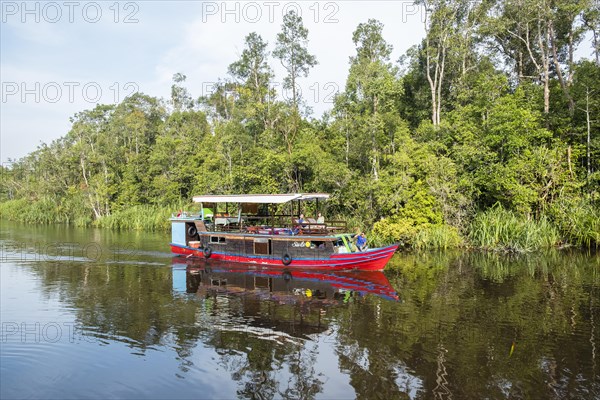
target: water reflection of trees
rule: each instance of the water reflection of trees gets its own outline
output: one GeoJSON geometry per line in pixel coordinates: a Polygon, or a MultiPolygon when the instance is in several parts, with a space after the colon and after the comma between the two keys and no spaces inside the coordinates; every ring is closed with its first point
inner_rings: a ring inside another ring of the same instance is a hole
{"type": "MultiPolygon", "coordinates": [[[[578,254],[567,255],[563,253],[514,258],[477,253],[457,256],[434,254],[404,257],[397,265],[397,275],[393,280],[406,302],[396,307],[382,302],[377,312],[387,317],[387,323],[397,335],[392,336],[397,341],[387,342],[385,334],[379,335],[380,353],[394,354],[392,359],[403,360],[422,381],[421,393],[428,397],[449,391],[456,398],[502,397],[514,395],[549,397],[585,396],[600,390],[596,364],[596,351],[592,344],[598,331],[599,299],[598,259],[578,254]],[[514,342],[514,354],[509,353],[514,342]]],[[[345,325],[341,336],[371,351],[371,343],[361,334],[356,333],[355,325],[345,325]]],[[[347,353],[353,346],[345,346],[339,353],[347,353]]]]}
{"type": "Polygon", "coordinates": [[[312,398],[321,391],[322,381],[314,369],[315,349],[306,335],[314,330],[319,324],[316,314],[320,314],[320,307],[313,309],[309,306],[303,305],[275,304],[270,301],[262,301],[252,296],[231,296],[226,298],[226,302],[221,308],[216,300],[220,297],[215,293],[203,294],[204,300],[211,299],[213,306],[205,323],[211,327],[211,333],[204,343],[215,349],[219,357],[218,363],[231,374],[232,380],[238,383],[237,397],[266,399],[280,396],[284,398],[312,398]],[[287,382],[281,382],[281,376],[288,376],[287,382]],[[288,373],[281,373],[286,368],[288,373]]]}
{"type": "Polygon", "coordinates": [[[317,349],[309,336],[327,329],[320,321],[322,307],[317,303],[279,304],[247,296],[224,296],[217,293],[200,292],[195,295],[173,294],[171,268],[148,268],[131,265],[98,265],[62,262],[58,263],[38,263],[31,266],[41,279],[43,291],[49,296],[56,294],[76,312],[78,329],[89,339],[104,342],[108,340],[120,341],[136,349],[136,354],[142,355],[150,348],[169,345],[176,351],[180,362],[180,378],[194,368],[194,349],[199,345],[211,347],[218,356],[217,363],[231,374],[232,381],[238,382],[238,397],[257,398],[312,398],[322,390],[323,378],[316,373],[314,366],[317,349]]]}
{"type": "Polygon", "coordinates": [[[42,279],[44,291],[60,294],[62,301],[72,304],[81,327],[94,327],[90,335],[124,341],[141,351],[157,346],[172,346],[181,360],[181,377],[193,367],[196,346],[207,346],[216,352],[218,364],[227,371],[237,386],[237,396],[244,398],[313,398],[323,391],[327,378],[320,375],[316,366],[320,346],[332,346],[335,350],[339,372],[348,376],[357,398],[470,398],[537,397],[552,398],[597,396],[600,391],[597,355],[600,314],[600,263],[597,257],[560,253],[516,258],[480,254],[453,255],[447,253],[396,257],[394,270],[388,274],[393,284],[402,294],[403,303],[389,302],[376,297],[354,298],[342,306],[327,308],[325,315],[310,305],[284,304],[247,297],[216,294],[186,295],[172,293],[171,268],[143,268],[125,265],[33,264],[32,268],[42,279]],[[330,345],[315,341],[323,331],[307,333],[298,328],[299,315],[308,325],[321,323],[329,329],[330,345]],[[281,335],[287,329],[294,334],[281,335]]]}

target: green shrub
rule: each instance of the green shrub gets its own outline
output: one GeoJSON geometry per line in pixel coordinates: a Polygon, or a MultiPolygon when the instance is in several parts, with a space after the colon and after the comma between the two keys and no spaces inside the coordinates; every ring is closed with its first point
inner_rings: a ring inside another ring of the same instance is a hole
{"type": "Polygon", "coordinates": [[[399,243],[404,247],[409,247],[421,250],[428,249],[445,249],[458,247],[462,245],[463,241],[457,229],[451,226],[442,224],[417,224],[414,220],[407,218],[391,218],[389,219],[383,219],[375,223],[371,235],[371,241],[376,245],[380,245],[392,243],[399,243]]]}
{"type": "Polygon", "coordinates": [[[406,218],[384,218],[374,224],[370,240],[373,244],[378,245],[393,243],[399,243],[403,247],[410,247],[419,231],[419,228],[415,225],[413,220],[406,218]]]}

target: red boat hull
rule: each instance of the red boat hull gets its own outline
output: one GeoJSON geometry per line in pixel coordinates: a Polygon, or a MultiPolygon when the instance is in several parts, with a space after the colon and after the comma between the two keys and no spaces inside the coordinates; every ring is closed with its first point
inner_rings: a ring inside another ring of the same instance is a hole
{"type": "MultiPolygon", "coordinates": [[[[292,270],[299,269],[336,270],[336,271],[345,270],[382,271],[399,246],[393,245],[388,247],[372,249],[361,252],[334,254],[327,258],[317,259],[298,258],[294,259],[286,266],[279,257],[271,256],[250,256],[235,254],[224,253],[215,251],[210,255],[210,259],[257,266],[265,266],[292,270]]],[[[184,246],[171,243],[171,251],[176,254],[191,257],[205,258],[201,249],[184,246]]]]}

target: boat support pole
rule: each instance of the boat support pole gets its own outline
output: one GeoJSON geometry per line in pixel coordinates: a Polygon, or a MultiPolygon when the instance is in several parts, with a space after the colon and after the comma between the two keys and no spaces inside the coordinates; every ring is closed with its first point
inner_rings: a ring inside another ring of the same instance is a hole
{"type": "Polygon", "coordinates": [[[344,244],[349,253],[353,252],[352,251],[352,248],[351,248],[345,235],[342,235],[341,237],[344,244]]]}

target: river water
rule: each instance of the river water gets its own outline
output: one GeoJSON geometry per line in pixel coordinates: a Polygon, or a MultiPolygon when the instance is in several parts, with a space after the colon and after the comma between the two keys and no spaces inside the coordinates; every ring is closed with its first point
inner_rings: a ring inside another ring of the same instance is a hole
{"type": "Polygon", "coordinates": [[[245,398],[402,399],[561,398],[600,399],[600,256],[573,251],[521,257],[452,252],[394,256],[385,274],[315,274],[241,270],[233,266],[173,258],[168,249],[169,234],[125,233],[58,226],[36,227],[0,222],[0,318],[2,326],[0,345],[0,398],[178,398],[225,399],[245,398]]]}

